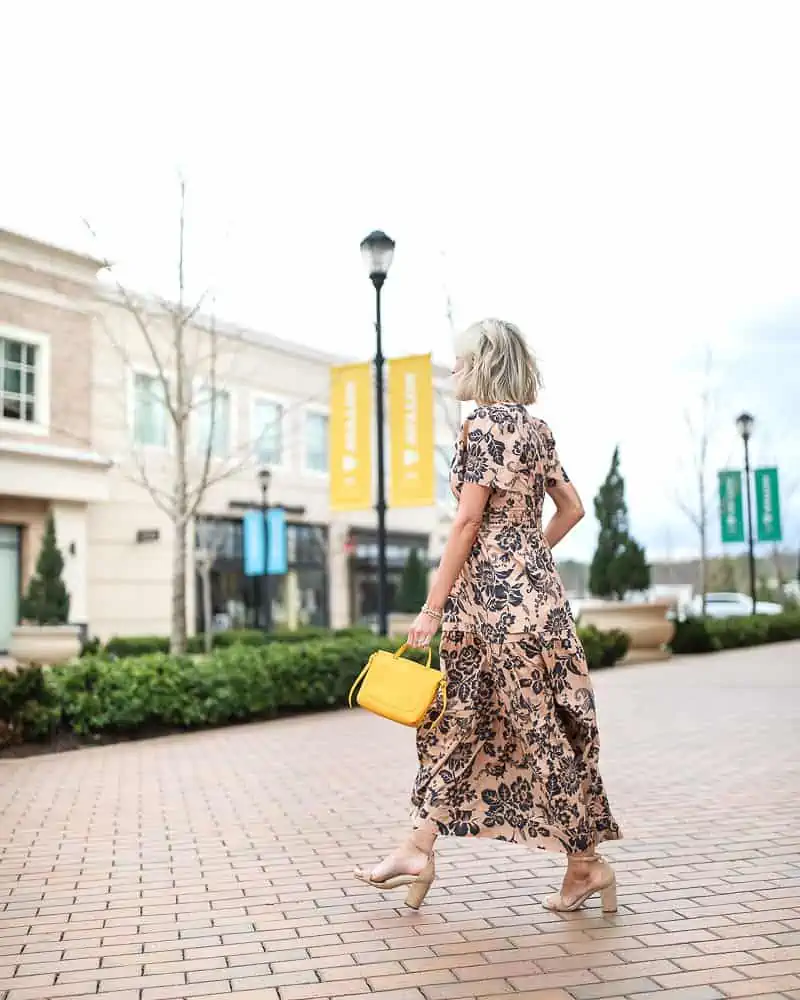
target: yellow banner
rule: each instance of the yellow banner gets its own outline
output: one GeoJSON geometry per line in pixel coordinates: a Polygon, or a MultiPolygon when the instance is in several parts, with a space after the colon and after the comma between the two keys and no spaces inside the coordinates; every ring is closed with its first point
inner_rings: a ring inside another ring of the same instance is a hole
{"type": "Polygon", "coordinates": [[[336,366],[331,369],[330,436],[330,507],[336,511],[352,511],[368,509],[373,506],[372,487],[372,367],[369,363],[336,366]]]}
{"type": "Polygon", "coordinates": [[[389,418],[391,451],[389,501],[390,507],[419,507],[433,505],[435,501],[434,454],[434,405],[431,354],[390,360],[389,365],[388,387],[389,391],[389,418]]]}

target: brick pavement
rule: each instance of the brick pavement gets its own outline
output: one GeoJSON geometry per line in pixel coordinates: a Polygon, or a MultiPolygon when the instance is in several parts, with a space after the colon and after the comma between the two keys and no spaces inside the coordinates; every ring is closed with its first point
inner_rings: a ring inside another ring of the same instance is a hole
{"type": "Polygon", "coordinates": [[[418,915],[401,907],[402,896],[377,894],[348,876],[354,862],[370,863],[402,830],[414,762],[411,732],[361,713],[340,712],[0,764],[0,999],[207,1000],[299,1000],[380,994],[381,1000],[451,1000],[505,996],[543,1000],[625,997],[694,1000],[759,996],[800,998],[800,644],[598,673],[605,782],[628,839],[605,850],[618,869],[621,912],[604,918],[596,907],[566,917],[544,912],[537,899],[558,884],[560,863],[550,855],[486,841],[448,841],[439,848],[439,880],[418,915]]]}

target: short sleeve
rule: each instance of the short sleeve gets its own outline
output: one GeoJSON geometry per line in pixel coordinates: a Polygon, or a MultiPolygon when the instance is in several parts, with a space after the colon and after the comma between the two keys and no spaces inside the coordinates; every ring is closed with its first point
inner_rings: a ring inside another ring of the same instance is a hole
{"type": "Polygon", "coordinates": [[[461,465],[459,477],[462,483],[470,483],[496,490],[508,490],[512,488],[516,473],[515,455],[518,450],[519,431],[516,420],[503,406],[491,407],[479,407],[463,423],[460,437],[461,465]]]}
{"type": "Polygon", "coordinates": [[[541,437],[543,449],[543,460],[546,489],[553,489],[568,483],[570,479],[563,467],[558,454],[554,437],[552,431],[546,423],[541,422],[541,437]]]}

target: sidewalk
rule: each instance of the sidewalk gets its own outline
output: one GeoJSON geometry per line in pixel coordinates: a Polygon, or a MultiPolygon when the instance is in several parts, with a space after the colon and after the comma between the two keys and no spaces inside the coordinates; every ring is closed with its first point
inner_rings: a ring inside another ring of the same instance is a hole
{"type": "Polygon", "coordinates": [[[558,885],[561,861],[548,855],[498,843],[466,841],[440,843],[438,881],[419,914],[403,909],[401,895],[376,893],[349,877],[353,864],[374,862],[403,829],[414,764],[413,732],[362,713],[346,711],[50,756],[0,762],[0,1000],[101,997],[105,1000],[219,1000],[299,1000],[379,994],[380,1000],[453,1000],[516,995],[544,1000],[626,997],[695,1000],[758,996],[800,998],[800,643],[598,672],[595,676],[603,742],[603,772],[614,809],[628,838],[603,852],[618,866],[621,912],[607,918],[595,907],[563,917],[542,911],[538,899],[558,885]]]}

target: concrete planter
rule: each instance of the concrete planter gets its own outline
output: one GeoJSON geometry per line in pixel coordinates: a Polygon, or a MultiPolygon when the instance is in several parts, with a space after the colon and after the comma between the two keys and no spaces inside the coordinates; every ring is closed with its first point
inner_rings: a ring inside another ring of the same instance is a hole
{"type": "Polygon", "coordinates": [[[655,661],[668,658],[672,654],[666,647],[675,634],[675,624],[666,617],[674,605],[668,601],[633,604],[613,602],[591,602],[581,609],[580,626],[592,625],[602,631],[619,630],[627,634],[631,641],[629,651],[623,662],[628,663],[655,661]]]}
{"type": "Polygon", "coordinates": [[[81,647],[79,626],[67,625],[47,626],[21,625],[12,630],[9,655],[20,664],[32,664],[44,666],[56,665],[68,662],[79,655],[81,647]]]}

